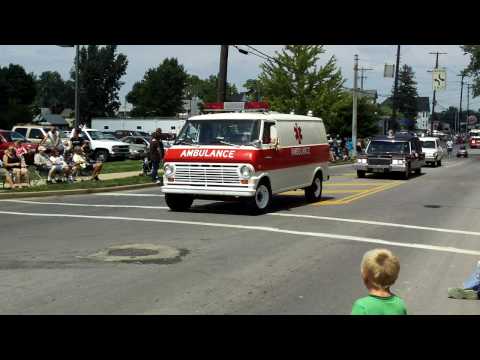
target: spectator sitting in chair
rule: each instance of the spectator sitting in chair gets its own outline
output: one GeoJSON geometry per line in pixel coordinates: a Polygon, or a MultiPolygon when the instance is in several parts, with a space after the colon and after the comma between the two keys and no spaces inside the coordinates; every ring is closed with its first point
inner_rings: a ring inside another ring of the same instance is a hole
{"type": "Polygon", "coordinates": [[[18,157],[16,154],[16,150],[15,146],[11,146],[4,152],[3,162],[3,166],[10,174],[17,184],[21,182],[23,176],[26,182],[28,182],[28,171],[25,163],[22,157],[18,157]]]}
{"type": "Polygon", "coordinates": [[[50,172],[49,173],[49,180],[47,180],[47,183],[52,183],[51,178],[51,174],[52,176],[54,172],[55,173],[61,177],[68,177],[69,182],[73,182],[73,178],[71,174],[71,170],[70,168],[65,161],[62,155],[60,155],[60,151],[57,149],[53,149],[52,152],[52,156],[51,154],[50,160],[52,164],[52,168],[50,172]]]}
{"type": "Polygon", "coordinates": [[[46,153],[46,149],[43,145],[38,147],[38,152],[35,154],[34,159],[34,164],[37,168],[38,171],[47,173],[47,183],[51,183],[51,178],[55,170],[56,169],[52,168],[52,163],[49,156],[46,153]]]}
{"type": "Polygon", "coordinates": [[[14,183],[10,173],[6,170],[3,167],[3,163],[1,159],[0,162],[0,176],[4,176],[5,178],[5,182],[9,185],[11,189],[13,189],[17,186],[14,183]]]}
{"type": "Polygon", "coordinates": [[[89,162],[86,157],[81,148],[77,146],[74,148],[73,163],[74,163],[73,168],[73,173],[76,174],[82,169],[87,170],[91,170],[93,171],[91,180],[99,181],[100,180],[98,176],[102,169],[103,164],[101,162],[93,163],[89,162]]]}

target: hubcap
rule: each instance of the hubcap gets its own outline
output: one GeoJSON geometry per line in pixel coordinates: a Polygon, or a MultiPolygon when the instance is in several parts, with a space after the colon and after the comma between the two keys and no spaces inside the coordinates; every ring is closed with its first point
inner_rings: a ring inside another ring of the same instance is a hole
{"type": "Polygon", "coordinates": [[[317,199],[320,196],[321,192],[321,180],[318,178],[316,178],[314,182],[315,187],[314,194],[317,199]]]}
{"type": "Polygon", "coordinates": [[[258,189],[257,190],[255,198],[257,207],[260,209],[264,209],[267,205],[269,201],[269,197],[270,195],[268,189],[265,185],[260,185],[258,189]]]}

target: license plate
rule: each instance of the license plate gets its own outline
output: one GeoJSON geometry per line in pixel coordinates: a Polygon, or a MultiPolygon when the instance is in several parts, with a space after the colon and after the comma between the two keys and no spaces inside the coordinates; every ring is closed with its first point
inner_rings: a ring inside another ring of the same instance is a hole
{"type": "Polygon", "coordinates": [[[372,172],[377,173],[383,173],[384,171],[384,169],[380,168],[374,168],[373,167],[372,172]]]}

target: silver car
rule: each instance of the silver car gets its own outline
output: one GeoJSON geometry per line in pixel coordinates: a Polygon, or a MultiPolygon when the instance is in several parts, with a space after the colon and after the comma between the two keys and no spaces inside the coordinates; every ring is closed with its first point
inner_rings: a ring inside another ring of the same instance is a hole
{"type": "Polygon", "coordinates": [[[128,137],[121,138],[120,141],[127,143],[130,145],[130,154],[129,158],[134,159],[139,159],[143,158],[148,154],[149,144],[149,140],[146,138],[138,136],[126,136],[128,137]]]}

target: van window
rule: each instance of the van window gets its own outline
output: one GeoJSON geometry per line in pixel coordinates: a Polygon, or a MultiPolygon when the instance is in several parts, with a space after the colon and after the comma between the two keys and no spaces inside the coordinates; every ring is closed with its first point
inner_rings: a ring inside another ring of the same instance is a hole
{"type": "Polygon", "coordinates": [[[27,128],[20,128],[16,127],[14,131],[19,133],[24,136],[26,136],[27,130],[27,128]]]}
{"type": "Polygon", "coordinates": [[[45,137],[41,131],[41,130],[33,128],[30,130],[29,138],[36,139],[43,139],[45,137]]]}
{"type": "Polygon", "coordinates": [[[262,138],[262,143],[265,144],[271,144],[272,142],[272,133],[271,128],[276,124],[272,122],[265,122],[264,124],[264,128],[262,138]]]}
{"type": "Polygon", "coordinates": [[[109,129],[109,126],[104,126],[104,129],[107,130],[109,129]]]}
{"type": "Polygon", "coordinates": [[[142,126],[137,126],[137,130],[142,130],[142,126]]]}

